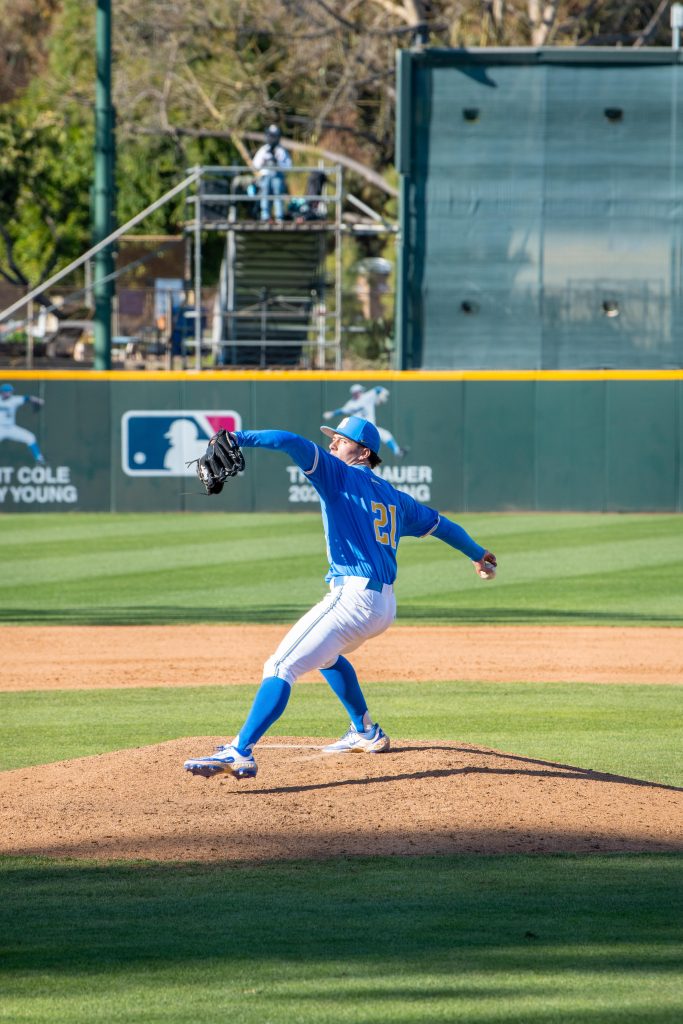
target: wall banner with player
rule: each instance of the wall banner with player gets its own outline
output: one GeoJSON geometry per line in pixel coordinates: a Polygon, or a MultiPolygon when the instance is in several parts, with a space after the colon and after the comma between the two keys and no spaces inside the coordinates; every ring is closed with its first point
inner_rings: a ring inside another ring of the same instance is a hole
{"type": "Polygon", "coordinates": [[[42,397],[15,387],[13,383],[5,382],[0,385],[0,508],[15,511],[37,511],[46,506],[60,508],[77,506],[79,498],[77,486],[73,483],[71,467],[67,465],[48,465],[39,441],[41,430],[40,418],[45,403],[42,397]],[[6,454],[11,460],[11,464],[2,464],[6,454]]]}
{"type": "Polygon", "coordinates": [[[201,374],[126,373],[10,372],[0,382],[0,512],[89,511],[294,512],[314,508],[318,496],[299,469],[266,450],[211,501],[197,479],[193,462],[204,453],[210,437],[220,430],[280,428],[315,440],[325,450],[331,442],[320,431],[352,415],[373,422],[381,438],[377,475],[427,505],[452,511],[683,511],[683,438],[680,427],[683,404],[683,369],[626,379],[603,371],[560,378],[536,374],[487,377],[462,373],[425,376],[409,373],[376,377],[296,372],[239,374],[211,371],[201,374]]]}
{"type": "MultiPolygon", "coordinates": [[[[410,448],[399,443],[394,434],[385,424],[387,417],[382,415],[390,396],[390,389],[384,385],[352,383],[344,395],[344,385],[340,385],[333,390],[340,393],[344,400],[335,408],[323,410],[322,416],[325,421],[338,422],[342,416],[355,416],[368,420],[376,426],[382,443],[383,464],[374,469],[375,474],[391,483],[398,489],[410,494],[420,502],[430,502],[433,477],[432,465],[415,465],[408,460],[410,448]]],[[[288,479],[288,502],[297,504],[319,501],[317,492],[307,481],[305,476],[296,466],[288,465],[283,467],[288,479]]]]}

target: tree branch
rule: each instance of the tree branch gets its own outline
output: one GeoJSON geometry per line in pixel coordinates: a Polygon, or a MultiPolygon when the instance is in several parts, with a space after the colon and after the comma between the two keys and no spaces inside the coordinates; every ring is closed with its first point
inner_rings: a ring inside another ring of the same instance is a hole
{"type": "Polygon", "coordinates": [[[28,286],[28,281],[15,262],[13,253],[14,249],[14,244],[3,223],[0,223],[0,230],[6,250],[7,260],[9,268],[14,277],[10,276],[10,273],[0,266],[0,274],[10,283],[17,286],[28,286]]]}
{"type": "Polygon", "coordinates": [[[344,27],[353,32],[358,32],[358,26],[352,22],[349,21],[335,11],[323,0],[313,0],[313,2],[323,9],[328,15],[344,27]]]}
{"type": "Polygon", "coordinates": [[[528,0],[528,11],[531,28],[531,37],[533,46],[543,46],[547,42],[556,17],[559,0],[546,0],[545,4],[542,0],[528,0]]]}
{"type": "Polygon", "coordinates": [[[634,48],[640,48],[653,36],[657,29],[662,16],[669,5],[668,0],[662,0],[652,17],[646,26],[636,39],[633,45],[634,48]]]}
{"type": "MultiPolygon", "coordinates": [[[[362,176],[369,182],[392,197],[398,197],[398,190],[384,180],[380,174],[367,166],[345,155],[320,147],[283,138],[282,141],[290,150],[322,157],[333,163],[337,163],[362,176]]],[[[193,138],[230,138],[232,133],[224,130],[194,129],[177,127],[167,132],[161,132],[157,129],[136,128],[132,129],[131,134],[149,135],[170,134],[174,136],[185,136],[193,138]]],[[[243,132],[243,138],[253,141],[264,142],[266,138],[265,133],[249,132],[243,132]]]]}

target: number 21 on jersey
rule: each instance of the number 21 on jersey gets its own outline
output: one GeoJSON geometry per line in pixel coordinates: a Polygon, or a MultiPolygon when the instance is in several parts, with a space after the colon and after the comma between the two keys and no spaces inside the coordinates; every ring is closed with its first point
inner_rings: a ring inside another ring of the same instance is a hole
{"type": "Polygon", "coordinates": [[[375,537],[378,543],[396,549],[396,505],[387,505],[377,502],[372,502],[371,506],[374,517],[374,527],[375,537]]]}

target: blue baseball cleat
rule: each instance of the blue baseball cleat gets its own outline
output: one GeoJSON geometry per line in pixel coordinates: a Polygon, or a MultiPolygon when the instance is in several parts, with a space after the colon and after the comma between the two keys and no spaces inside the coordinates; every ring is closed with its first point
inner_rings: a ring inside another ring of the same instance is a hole
{"type": "Polygon", "coordinates": [[[390,740],[377,723],[360,733],[354,725],[350,723],[350,728],[340,740],[323,748],[325,753],[345,753],[352,752],[379,753],[388,751],[390,747],[390,740]]]}
{"type": "Polygon", "coordinates": [[[257,764],[252,754],[244,755],[231,745],[226,744],[217,747],[214,755],[189,760],[185,762],[184,768],[193,774],[208,778],[224,773],[231,774],[239,780],[253,778],[257,775],[257,764]]]}

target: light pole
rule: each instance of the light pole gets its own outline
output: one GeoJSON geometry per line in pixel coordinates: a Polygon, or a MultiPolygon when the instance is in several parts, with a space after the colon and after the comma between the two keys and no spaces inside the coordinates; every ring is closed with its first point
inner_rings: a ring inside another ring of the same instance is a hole
{"type": "MultiPolygon", "coordinates": [[[[93,221],[93,245],[108,237],[115,228],[114,207],[114,170],[115,166],[114,121],[111,95],[111,0],[97,0],[96,27],[96,80],[93,221]]],[[[94,256],[94,299],[95,305],[94,328],[95,343],[94,362],[95,369],[107,370],[111,368],[111,322],[113,281],[104,279],[113,273],[113,255],[111,246],[107,246],[94,256]]]]}
{"type": "Polygon", "coordinates": [[[672,30],[672,48],[679,49],[681,42],[681,30],[683,27],[683,4],[679,3],[673,3],[670,12],[670,23],[672,30]]]}

